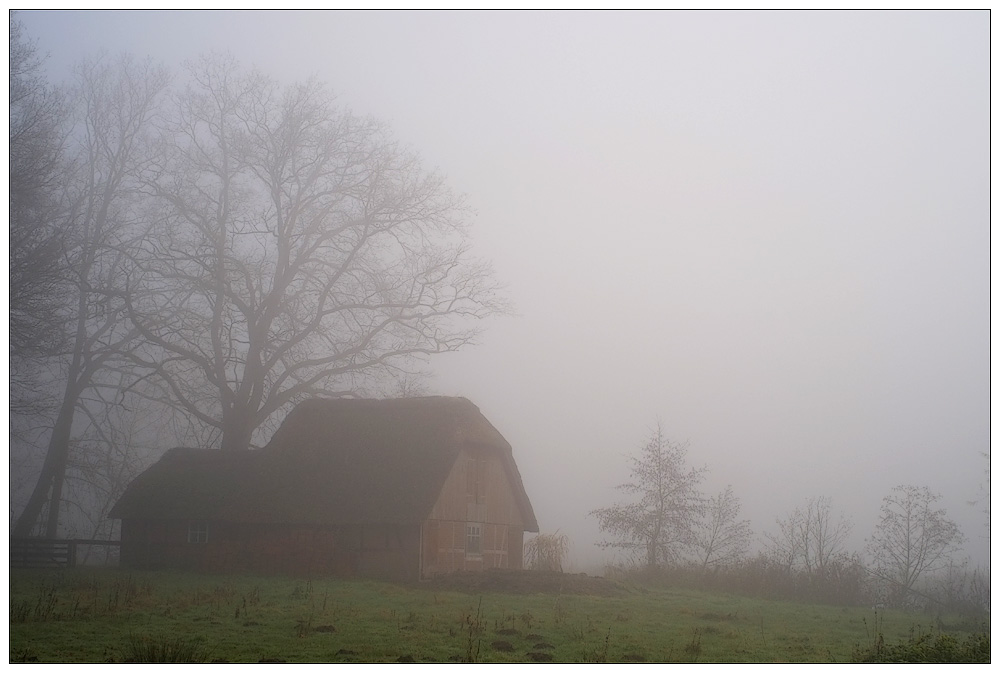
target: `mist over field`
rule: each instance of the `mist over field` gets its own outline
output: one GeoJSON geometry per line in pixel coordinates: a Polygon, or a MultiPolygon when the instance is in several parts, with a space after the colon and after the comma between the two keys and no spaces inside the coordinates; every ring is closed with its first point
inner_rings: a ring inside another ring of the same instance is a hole
{"type": "Polygon", "coordinates": [[[688,465],[708,468],[700,488],[710,496],[731,485],[761,549],[776,520],[820,496],[853,523],[845,549],[862,554],[878,520],[880,503],[896,485],[927,486],[966,536],[959,558],[988,568],[990,413],[990,18],[989,12],[671,12],[640,13],[244,12],[29,12],[17,15],[41,55],[49,82],[68,81],[73,64],[100,51],[149,56],[183,82],[182,63],[214,50],[285,82],[320,80],[359,118],[375,117],[467,201],[473,256],[491,263],[509,312],[487,317],[477,344],[427,360],[422,392],[469,398],[512,445],[516,462],[542,532],[569,536],[568,570],[594,571],[623,558],[595,544],[603,538],[591,512],[627,498],[616,486],[629,480],[629,456],[638,454],[658,425],[671,442],[688,442],[688,465]]]}

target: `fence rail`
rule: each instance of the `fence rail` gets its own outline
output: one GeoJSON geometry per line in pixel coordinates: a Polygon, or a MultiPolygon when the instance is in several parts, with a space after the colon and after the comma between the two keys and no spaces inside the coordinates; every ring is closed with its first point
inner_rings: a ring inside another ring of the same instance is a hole
{"type": "Polygon", "coordinates": [[[15,538],[11,538],[9,547],[10,567],[19,568],[61,568],[74,567],[77,563],[77,551],[79,546],[83,545],[120,547],[120,541],[106,540],[76,539],[15,538]]]}

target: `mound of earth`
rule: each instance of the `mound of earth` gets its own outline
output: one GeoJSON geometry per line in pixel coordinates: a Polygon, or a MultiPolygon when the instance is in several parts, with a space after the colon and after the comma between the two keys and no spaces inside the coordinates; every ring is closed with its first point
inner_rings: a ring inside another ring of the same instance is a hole
{"type": "Polygon", "coordinates": [[[460,571],[422,581],[420,586],[434,590],[455,591],[470,593],[503,593],[526,594],[538,593],[555,594],[573,594],[603,596],[619,596],[627,593],[626,589],[610,579],[582,574],[521,570],[490,569],[482,572],[460,571]]]}

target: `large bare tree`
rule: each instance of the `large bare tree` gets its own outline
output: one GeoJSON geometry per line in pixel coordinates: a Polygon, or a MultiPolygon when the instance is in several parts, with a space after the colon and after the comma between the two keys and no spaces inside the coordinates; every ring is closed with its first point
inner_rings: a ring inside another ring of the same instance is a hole
{"type": "Polygon", "coordinates": [[[100,375],[114,366],[136,343],[137,331],[129,326],[123,315],[124,304],[116,291],[128,257],[127,250],[143,237],[137,218],[138,176],[142,173],[143,139],[168,79],[164,70],[124,57],[114,62],[100,59],[79,66],[74,103],[77,121],[71,136],[77,150],[71,156],[73,170],[67,173],[66,208],[58,222],[65,271],[60,281],[63,294],[58,325],[62,329],[64,350],[51,366],[58,388],[56,408],[39,477],[11,533],[21,537],[42,530],[48,538],[56,535],[73,435],[88,415],[81,413],[85,390],[102,384],[100,375]]]}
{"type": "Polygon", "coordinates": [[[253,444],[255,432],[276,412],[301,398],[364,393],[377,387],[379,376],[406,371],[416,357],[459,349],[477,334],[465,319],[485,317],[503,310],[489,269],[470,258],[463,225],[469,212],[437,175],[425,171],[416,157],[396,143],[381,124],[336,107],[322,84],[312,81],[282,87],[257,72],[248,72],[228,58],[212,54],[189,66],[189,81],[164,125],[158,163],[144,174],[156,233],[135,258],[126,294],[130,317],[150,346],[139,362],[164,382],[164,397],[212,430],[222,450],[245,450],[253,444]]]}
{"type": "Polygon", "coordinates": [[[673,443],[665,437],[658,425],[638,456],[632,456],[631,481],[617,487],[634,498],[630,501],[591,511],[591,515],[597,519],[602,532],[608,534],[610,538],[600,543],[604,547],[618,549],[643,560],[649,568],[677,562],[695,540],[695,528],[704,510],[704,500],[698,489],[706,468],[689,468],[686,463],[687,443],[673,443]]]}
{"type": "Polygon", "coordinates": [[[41,69],[43,62],[12,11],[10,15],[9,70],[9,392],[10,433],[9,437],[11,521],[22,505],[23,496],[32,485],[39,462],[37,447],[44,439],[47,422],[55,403],[52,392],[46,385],[49,360],[62,344],[64,335],[59,315],[65,298],[62,234],[58,226],[61,203],[59,198],[65,175],[63,145],[67,124],[64,97],[43,78],[41,69]]]}

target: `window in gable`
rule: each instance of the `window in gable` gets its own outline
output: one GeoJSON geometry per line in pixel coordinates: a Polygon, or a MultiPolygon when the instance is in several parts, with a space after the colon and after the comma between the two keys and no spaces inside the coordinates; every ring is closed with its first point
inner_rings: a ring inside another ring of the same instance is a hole
{"type": "Polygon", "coordinates": [[[482,523],[468,522],[466,525],[466,556],[480,556],[482,552],[482,523]]]}
{"type": "Polygon", "coordinates": [[[484,498],[486,494],[486,484],[488,468],[488,461],[482,457],[469,457],[466,462],[466,491],[468,495],[473,497],[478,500],[484,498]]]}
{"type": "Polygon", "coordinates": [[[188,543],[195,544],[203,544],[208,542],[208,526],[207,521],[189,521],[188,536],[188,543]]]}

